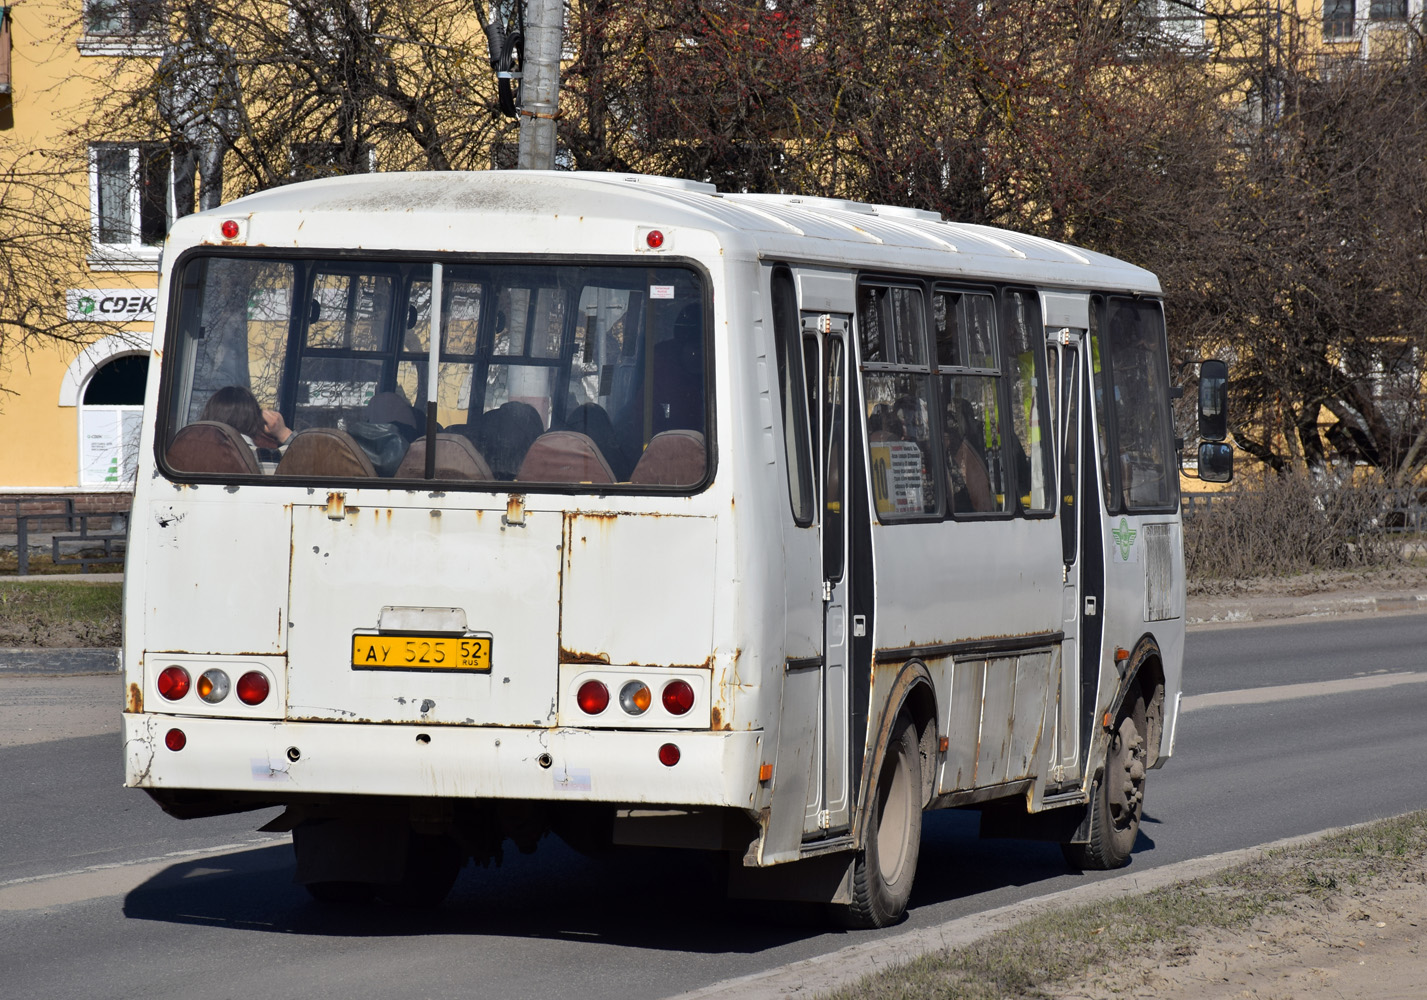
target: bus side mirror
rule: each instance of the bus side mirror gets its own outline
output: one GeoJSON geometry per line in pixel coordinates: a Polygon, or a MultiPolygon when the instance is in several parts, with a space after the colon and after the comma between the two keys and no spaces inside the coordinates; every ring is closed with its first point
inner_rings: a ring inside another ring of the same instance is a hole
{"type": "Polygon", "coordinates": [[[1199,380],[1199,437],[1206,442],[1223,442],[1227,436],[1227,365],[1222,361],[1210,359],[1201,362],[1199,380]]]}
{"type": "Polygon", "coordinates": [[[1233,447],[1225,442],[1205,442],[1200,444],[1198,450],[1198,479],[1207,482],[1223,483],[1231,481],[1233,477],[1233,447]]]}

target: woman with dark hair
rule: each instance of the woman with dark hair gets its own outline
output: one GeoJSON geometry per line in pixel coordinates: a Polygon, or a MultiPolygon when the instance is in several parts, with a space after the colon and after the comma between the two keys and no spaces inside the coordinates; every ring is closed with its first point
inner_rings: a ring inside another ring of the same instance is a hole
{"type": "Polygon", "coordinates": [[[228,386],[218,390],[210,397],[201,414],[200,420],[222,422],[236,430],[255,453],[259,448],[280,450],[285,447],[292,435],[281,414],[276,411],[262,409],[249,389],[239,386],[228,386]]]}

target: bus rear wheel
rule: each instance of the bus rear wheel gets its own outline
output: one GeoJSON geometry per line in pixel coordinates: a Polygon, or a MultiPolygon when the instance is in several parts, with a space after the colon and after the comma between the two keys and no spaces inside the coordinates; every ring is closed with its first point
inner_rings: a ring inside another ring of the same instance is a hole
{"type": "Polygon", "coordinates": [[[852,902],[840,914],[847,926],[858,928],[885,927],[897,922],[905,912],[910,896],[919,854],[922,815],[920,755],[916,727],[903,713],[898,719],[879,771],[864,847],[853,864],[852,902]]]}
{"type": "Polygon", "coordinates": [[[1104,771],[1091,799],[1090,840],[1085,844],[1062,844],[1063,855],[1071,865],[1082,870],[1110,870],[1125,866],[1129,861],[1140,827],[1147,770],[1146,707],[1142,696],[1135,696],[1122,710],[1107,747],[1104,771]]]}
{"type": "Polygon", "coordinates": [[[438,906],[448,895],[458,876],[464,860],[464,856],[458,843],[451,837],[443,835],[420,834],[413,831],[409,838],[404,872],[400,882],[375,885],[376,895],[391,905],[418,909],[438,906]]]}

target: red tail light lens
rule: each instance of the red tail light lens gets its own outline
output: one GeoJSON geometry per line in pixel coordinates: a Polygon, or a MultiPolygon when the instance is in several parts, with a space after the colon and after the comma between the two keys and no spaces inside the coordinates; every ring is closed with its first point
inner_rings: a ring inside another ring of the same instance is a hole
{"type": "Polygon", "coordinates": [[[186,735],[182,730],[174,728],[168,731],[165,736],[165,744],[170,751],[176,752],[182,750],[186,745],[186,735]]]}
{"type": "Polygon", "coordinates": [[[263,702],[267,697],[270,691],[270,684],[266,676],[258,671],[249,671],[241,676],[237,683],[236,689],[239,699],[246,705],[255,706],[263,702]]]}
{"type": "Polygon", "coordinates": [[[609,690],[603,682],[596,680],[589,680],[580,686],[577,693],[577,702],[581,710],[588,715],[597,715],[601,713],[607,708],[610,698],[609,690]]]}
{"type": "Polygon", "coordinates": [[[157,678],[157,687],[160,695],[169,700],[174,701],[178,700],[185,696],[191,687],[191,677],[185,668],[175,665],[164,669],[157,678]]]}
{"type": "Polygon", "coordinates": [[[694,692],[692,686],[684,680],[674,680],[664,686],[662,693],[662,703],[667,712],[677,716],[687,714],[694,705],[694,692]]]}
{"type": "Polygon", "coordinates": [[[658,755],[660,762],[667,767],[672,767],[676,765],[681,758],[681,753],[678,747],[674,744],[670,743],[666,743],[659,748],[658,755]]]}

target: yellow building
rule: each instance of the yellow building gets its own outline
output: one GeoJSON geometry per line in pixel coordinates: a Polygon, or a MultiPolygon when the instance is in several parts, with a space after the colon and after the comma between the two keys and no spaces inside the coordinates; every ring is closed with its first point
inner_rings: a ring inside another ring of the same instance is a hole
{"type": "MultiPolygon", "coordinates": [[[[15,332],[8,332],[0,368],[0,497],[52,493],[128,493],[153,322],[160,246],[173,205],[166,198],[166,171],[154,146],[103,140],[77,143],[67,132],[74,124],[66,113],[85,104],[84,88],[97,76],[86,63],[154,44],[143,19],[156,5],[139,2],[90,2],[84,6],[52,0],[29,0],[5,8],[5,91],[0,109],[0,169],[9,170],[27,154],[46,153],[46,163],[67,162],[70,189],[57,200],[89,218],[68,220],[89,227],[91,237],[81,266],[68,275],[54,275],[55,286],[47,291],[53,311],[74,321],[73,331],[82,343],[33,342],[21,350],[15,332]]],[[[0,310],[18,309],[14,295],[0,310]]]]}

